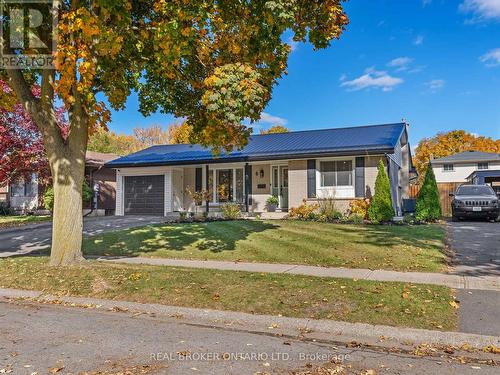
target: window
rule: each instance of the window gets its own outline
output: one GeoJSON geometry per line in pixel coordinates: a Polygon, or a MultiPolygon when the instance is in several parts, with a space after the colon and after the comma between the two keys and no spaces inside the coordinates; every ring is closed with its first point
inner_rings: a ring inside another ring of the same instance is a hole
{"type": "Polygon", "coordinates": [[[220,169],[210,170],[209,177],[209,185],[208,189],[212,194],[213,198],[210,200],[218,203],[233,202],[244,203],[244,173],[242,168],[228,168],[226,169],[220,169]]]}
{"type": "Polygon", "coordinates": [[[337,161],[321,161],[320,165],[321,187],[346,186],[353,186],[352,165],[352,160],[339,160],[337,161]]]}
{"type": "Polygon", "coordinates": [[[487,162],[481,162],[479,163],[478,164],[478,170],[485,170],[489,169],[489,166],[487,162]]]}
{"type": "Polygon", "coordinates": [[[23,180],[15,182],[10,185],[10,193],[12,197],[37,197],[37,192],[36,175],[33,175],[29,181],[23,180]]]}
{"type": "Polygon", "coordinates": [[[444,164],[443,167],[443,171],[447,172],[451,172],[454,171],[454,165],[452,164],[444,164]]]}

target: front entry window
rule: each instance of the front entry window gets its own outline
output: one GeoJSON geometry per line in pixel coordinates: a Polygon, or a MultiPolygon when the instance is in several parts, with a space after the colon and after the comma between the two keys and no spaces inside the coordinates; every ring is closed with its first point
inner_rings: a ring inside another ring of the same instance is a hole
{"type": "Polygon", "coordinates": [[[228,202],[232,201],[233,195],[232,196],[233,188],[233,169],[222,169],[216,171],[217,175],[217,185],[216,189],[217,197],[217,202],[228,202]]]}
{"type": "Polygon", "coordinates": [[[213,198],[210,200],[218,203],[232,202],[243,203],[244,201],[244,173],[243,168],[228,168],[226,169],[220,169],[210,170],[209,177],[209,190],[213,198]]]}

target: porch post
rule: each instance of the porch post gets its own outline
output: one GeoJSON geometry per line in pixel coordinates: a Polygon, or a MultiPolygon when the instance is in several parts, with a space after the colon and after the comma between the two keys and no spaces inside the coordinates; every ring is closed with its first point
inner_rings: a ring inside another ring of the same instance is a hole
{"type": "MultiPolygon", "coordinates": [[[[205,166],[205,180],[206,190],[209,191],[210,191],[209,182],[209,166],[207,163],[205,166]]],[[[206,211],[208,214],[209,210],[209,200],[206,200],[206,211]]]]}

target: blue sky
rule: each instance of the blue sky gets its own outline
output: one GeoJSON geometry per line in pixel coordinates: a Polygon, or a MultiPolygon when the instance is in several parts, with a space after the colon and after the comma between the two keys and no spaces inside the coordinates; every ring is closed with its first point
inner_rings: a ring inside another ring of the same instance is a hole
{"type": "MultiPolygon", "coordinates": [[[[410,124],[410,137],[414,146],[423,137],[431,136],[438,132],[454,129],[464,129],[470,132],[500,139],[500,0],[406,0],[402,1],[386,0],[359,1],[351,0],[344,5],[351,21],[341,39],[325,50],[313,51],[310,45],[293,43],[287,76],[280,80],[273,93],[273,97],[257,126],[265,128],[279,122],[294,130],[302,130],[394,122],[406,119],[410,124]]],[[[175,118],[158,113],[145,119],[138,111],[137,97],[131,95],[125,111],[113,113],[111,130],[128,133],[135,127],[156,124],[168,126],[175,118]]]]}

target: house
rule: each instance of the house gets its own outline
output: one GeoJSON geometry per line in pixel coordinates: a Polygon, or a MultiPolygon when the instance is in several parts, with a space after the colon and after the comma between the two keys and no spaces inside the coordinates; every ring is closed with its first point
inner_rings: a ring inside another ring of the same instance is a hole
{"type": "Polygon", "coordinates": [[[331,197],[336,199],[340,208],[346,210],[352,200],[368,197],[373,194],[379,159],[383,160],[389,172],[394,207],[397,213],[401,214],[402,199],[408,196],[409,176],[412,167],[407,124],[403,123],[390,124],[260,135],[251,135],[248,145],[241,150],[216,156],[208,149],[198,145],[158,145],[115,160],[105,165],[110,168],[115,168],[117,172],[116,215],[165,215],[178,211],[194,211],[196,207],[187,189],[198,191],[210,191],[210,199],[202,204],[207,212],[213,211],[226,202],[238,202],[245,212],[258,213],[266,210],[266,199],[271,196],[279,197],[279,208],[283,211],[300,205],[304,199],[311,203],[319,199],[331,197]]]}
{"type": "Polygon", "coordinates": [[[84,202],[84,214],[89,214],[101,216],[108,215],[114,215],[116,203],[116,173],[114,169],[105,166],[106,163],[119,158],[115,154],[87,151],[86,155],[85,174],[86,180],[94,192],[94,196],[91,202],[84,202]]]}
{"type": "MultiPolygon", "coordinates": [[[[84,202],[84,215],[89,213],[102,215],[109,214],[114,214],[115,205],[116,177],[116,173],[114,169],[106,168],[104,164],[117,158],[117,155],[100,153],[88,151],[86,155],[85,173],[86,179],[90,186],[95,192],[94,199],[90,202],[84,202]]],[[[17,211],[34,211],[43,206],[43,196],[47,187],[40,185],[36,173],[33,173],[29,179],[23,179],[13,182],[6,186],[0,189],[0,202],[5,202],[12,208],[17,211]]]]}
{"type": "Polygon", "coordinates": [[[432,160],[431,162],[437,183],[466,183],[473,172],[500,170],[500,154],[495,153],[472,151],[467,151],[432,160]]]}

